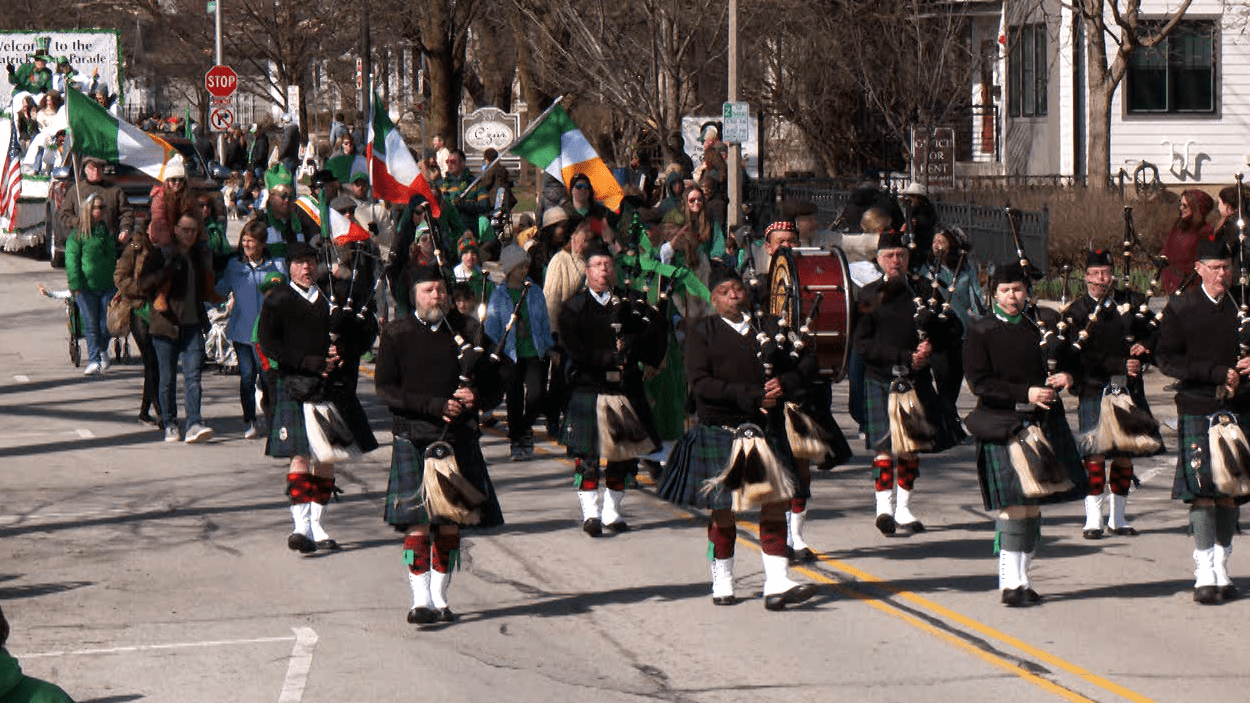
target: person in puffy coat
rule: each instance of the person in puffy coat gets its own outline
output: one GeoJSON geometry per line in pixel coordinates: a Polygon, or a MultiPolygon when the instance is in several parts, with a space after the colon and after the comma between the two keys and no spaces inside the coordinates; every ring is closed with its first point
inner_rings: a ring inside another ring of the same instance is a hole
{"type": "Polygon", "coordinates": [[[83,375],[104,374],[109,369],[108,348],[107,306],[117,292],[112,281],[116,264],[116,248],[105,221],[105,202],[95,193],[87,196],[83,206],[84,212],[79,224],[66,241],[66,268],[68,287],[75,297],[82,319],[88,350],[88,363],[83,375]]]}

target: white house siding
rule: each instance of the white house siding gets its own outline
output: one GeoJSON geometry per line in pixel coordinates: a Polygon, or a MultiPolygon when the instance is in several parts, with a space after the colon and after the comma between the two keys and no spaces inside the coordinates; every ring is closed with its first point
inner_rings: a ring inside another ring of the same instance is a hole
{"type": "MultiPolygon", "coordinates": [[[[1221,0],[1194,0],[1185,18],[1216,20],[1216,112],[1212,115],[1190,116],[1170,115],[1128,115],[1122,103],[1123,85],[1117,90],[1112,104],[1111,143],[1111,167],[1113,175],[1121,166],[1130,174],[1143,159],[1158,168],[1160,180],[1164,185],[1193,185],[1214,186],[1231,183],[1236,173],[1245,171],[1250,160],[1250,36],[1241,36],[1242,26],[1228,26],[1222,20],[1221,0]]],[[[1176,5],[1158,0],[1144,0],[1142,15],[1163,17],[1168,7],[1176,5]]]]}
{"type": "Polygon", "coordinates": [[[1070,172],[1072,159],[1071,148],[1071,95],[1073,75],[1071,61],[1070,37],[1063,38],[1059,19],[1063,11],[1058,0],[1008,0],[1003,7],[1005,19],[1000,32],[1006,37],[1009,29],[1027,24],[1045,23],[1047,27],[1047,115],[1040,117],[1011,117],[1008,107],[1010,103],[1009,59],[1010,47],[1004,46],[999,74],[1003,87],[1001,106],[1003,117],[1003,171],[1010,175],[1050,175],[1070,172]]]}

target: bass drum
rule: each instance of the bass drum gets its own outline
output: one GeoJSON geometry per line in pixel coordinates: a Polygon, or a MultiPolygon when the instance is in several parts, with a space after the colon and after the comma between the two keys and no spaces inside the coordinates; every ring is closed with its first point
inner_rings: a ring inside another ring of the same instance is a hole
{"type": "Polygon", "coordinates": [[[771,314],[786,321],[793,330],[798,330],[811,314],[817,294],[823,294],[821,305],[810,324],[810,331],[814,335],[816,355],[821,376],[836,382],[843,380],[847,372],[851,341],[852,304],[848,261],[840,247],[826,248],[782,248],[775,253],[771,262],[769,300],[771,314]]]}

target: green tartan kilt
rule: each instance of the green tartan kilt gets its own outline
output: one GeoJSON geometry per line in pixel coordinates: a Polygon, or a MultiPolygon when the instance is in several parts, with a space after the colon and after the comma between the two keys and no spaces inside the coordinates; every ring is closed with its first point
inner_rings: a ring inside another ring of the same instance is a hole
{"type": "MultiPolygon", "coordinates": [[[[723,427],[698,424],[685,433],[675,445],[664,467],[657,491],[660,497],[678,506],[709,510],[727,510],[733,507],[732,494],[718,489],[706,494],[701,490],[705,482],[720,475],[729,463],[734,439],[734,432],[723,427]]],[[[773,432],[768,432],[768,441],[783,466],[794,478],[798,490],[797,472],[787,441],[773,432]]]]}
{"type": "Polygon", "coordinates": [[[566,447],[571,454],[581,457],[597,457],[598,451],[597,401],[598,394],[591,390],[578,388],[572,391],[567,408],[564,413],[560,443],[566,447]]]}
{"type": "MultiPolygon", "coordinates": [[[[1228,497],[1216,488],[1212,473],[1210,458],[1209,427],[1209,417],[1205,415],[1180,415],[1178,423],[1178,435],[1179,449],[1172,493],[1173,499],[1180,499],[1187,503],[1199,498],[1228,497]]],[[[1250,412],[1237,415],[1239,426],[1250,435],[1250,412]]],[[[1250,497],[1236,498],[1239,505],[1250,501],[1250,497]]]]}
{"type": "MultiPolygon", "coordinates": [[[[421,495],[424,467],[425,449],[434,442],[417,443],[402,437],[395,437],[392,444],[392,454],[384,516],[384,521],[403,533],[415,525],[451,523],[442,519],[431,520],[421,495]]],[[[475,439],[457,441],[453,446],[457,464],[462,474],[487,497],[481,509],[481,521],[476,525],[462,527],[491,528],[504,524],[501,508],[482,453],[479,441],[475,439]]]]}
{"type": "Polygon", "coordinates": [[[310,457],[311,451],[307,436],[302,402],[290,398],[286,391],[284,379],[279,375],[276,380],[270,432],[266,446],[265,454],[274,458],[310,457]]]}
{"type": "Polygon", "coordinates": [[[979,441],[977,450],[978,454],[977,471],[983,500],[983,507],[987,510],[1000,510],[1007,507],[1023,505],[1043,505],[1082,500],[1088,491],[1088,477],[1072,433],[1067,423],[1061,402],[1057,402],[1046,415],[1043,430],[1064,467],[1074,486],[1071,490],[1037,499],[1024,497],[1019,480],[1011,464],[1007,443],[979,441]]]}
{"type": "MultiPolygon", "coordinates": [[[[1078,424],[1078,432],[1082,435],[1095,429],[1100,418],[1101,412],[1102,392],[1096,394],[1080,397],[1077,408],[1078,424]]],[[[1149,405],[1144,393],[1144,387],[1141,382],[1129,384],[1129,394],[1135,405],[1146,412],[1150,412],[1149,405]]],[[[1111,453],[1111,457],[1118,456],[1111,453]]]]}
{"type": "MultiPolygon", "coordinates": [[[[869,375],[865,379],[864,421],[862,428],[866,436],[866,448],[871,451],[891,452],[890,427],[888,407],[890,391],[890,382],[877,379],[869,375]]],[[[926,377],[914,383],[915,391],[929,421],[935,431],[934,447],[926,453],[938,453],[961,443],[966,436],[956,416],[942,409],[940,400],[930,380],[926,377]]]]}

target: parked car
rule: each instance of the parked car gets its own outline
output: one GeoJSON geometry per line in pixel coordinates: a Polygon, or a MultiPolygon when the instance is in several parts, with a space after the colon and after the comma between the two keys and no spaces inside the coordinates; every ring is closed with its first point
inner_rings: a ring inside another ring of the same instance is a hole
{"type": "MultiPolygon", "coordinates": [[[[219,202],[219,212],[225,212],[222,184],[231,173],[215,161],[206,161],[196,149],[192,141],[183,138],[162,134],[161,138],[180,152],[185,160],[189,187],[193,195],[212,194],[219,202]]],[[[70,168],[61,168],[53,173],[53,182],[48,190],[45,206],[44,252],[54,268],[64,267],[64,248],[69,232],[62,227],[56,215],[66,197],[72,197],[74,178],[70,168]]],[[[123,190],[134,213],[136,229],[146,228],[149,215],[150,193],[157,180],[130,166],[123,164],[108,164],[105,168],[105,177],[123,190]]]]}

